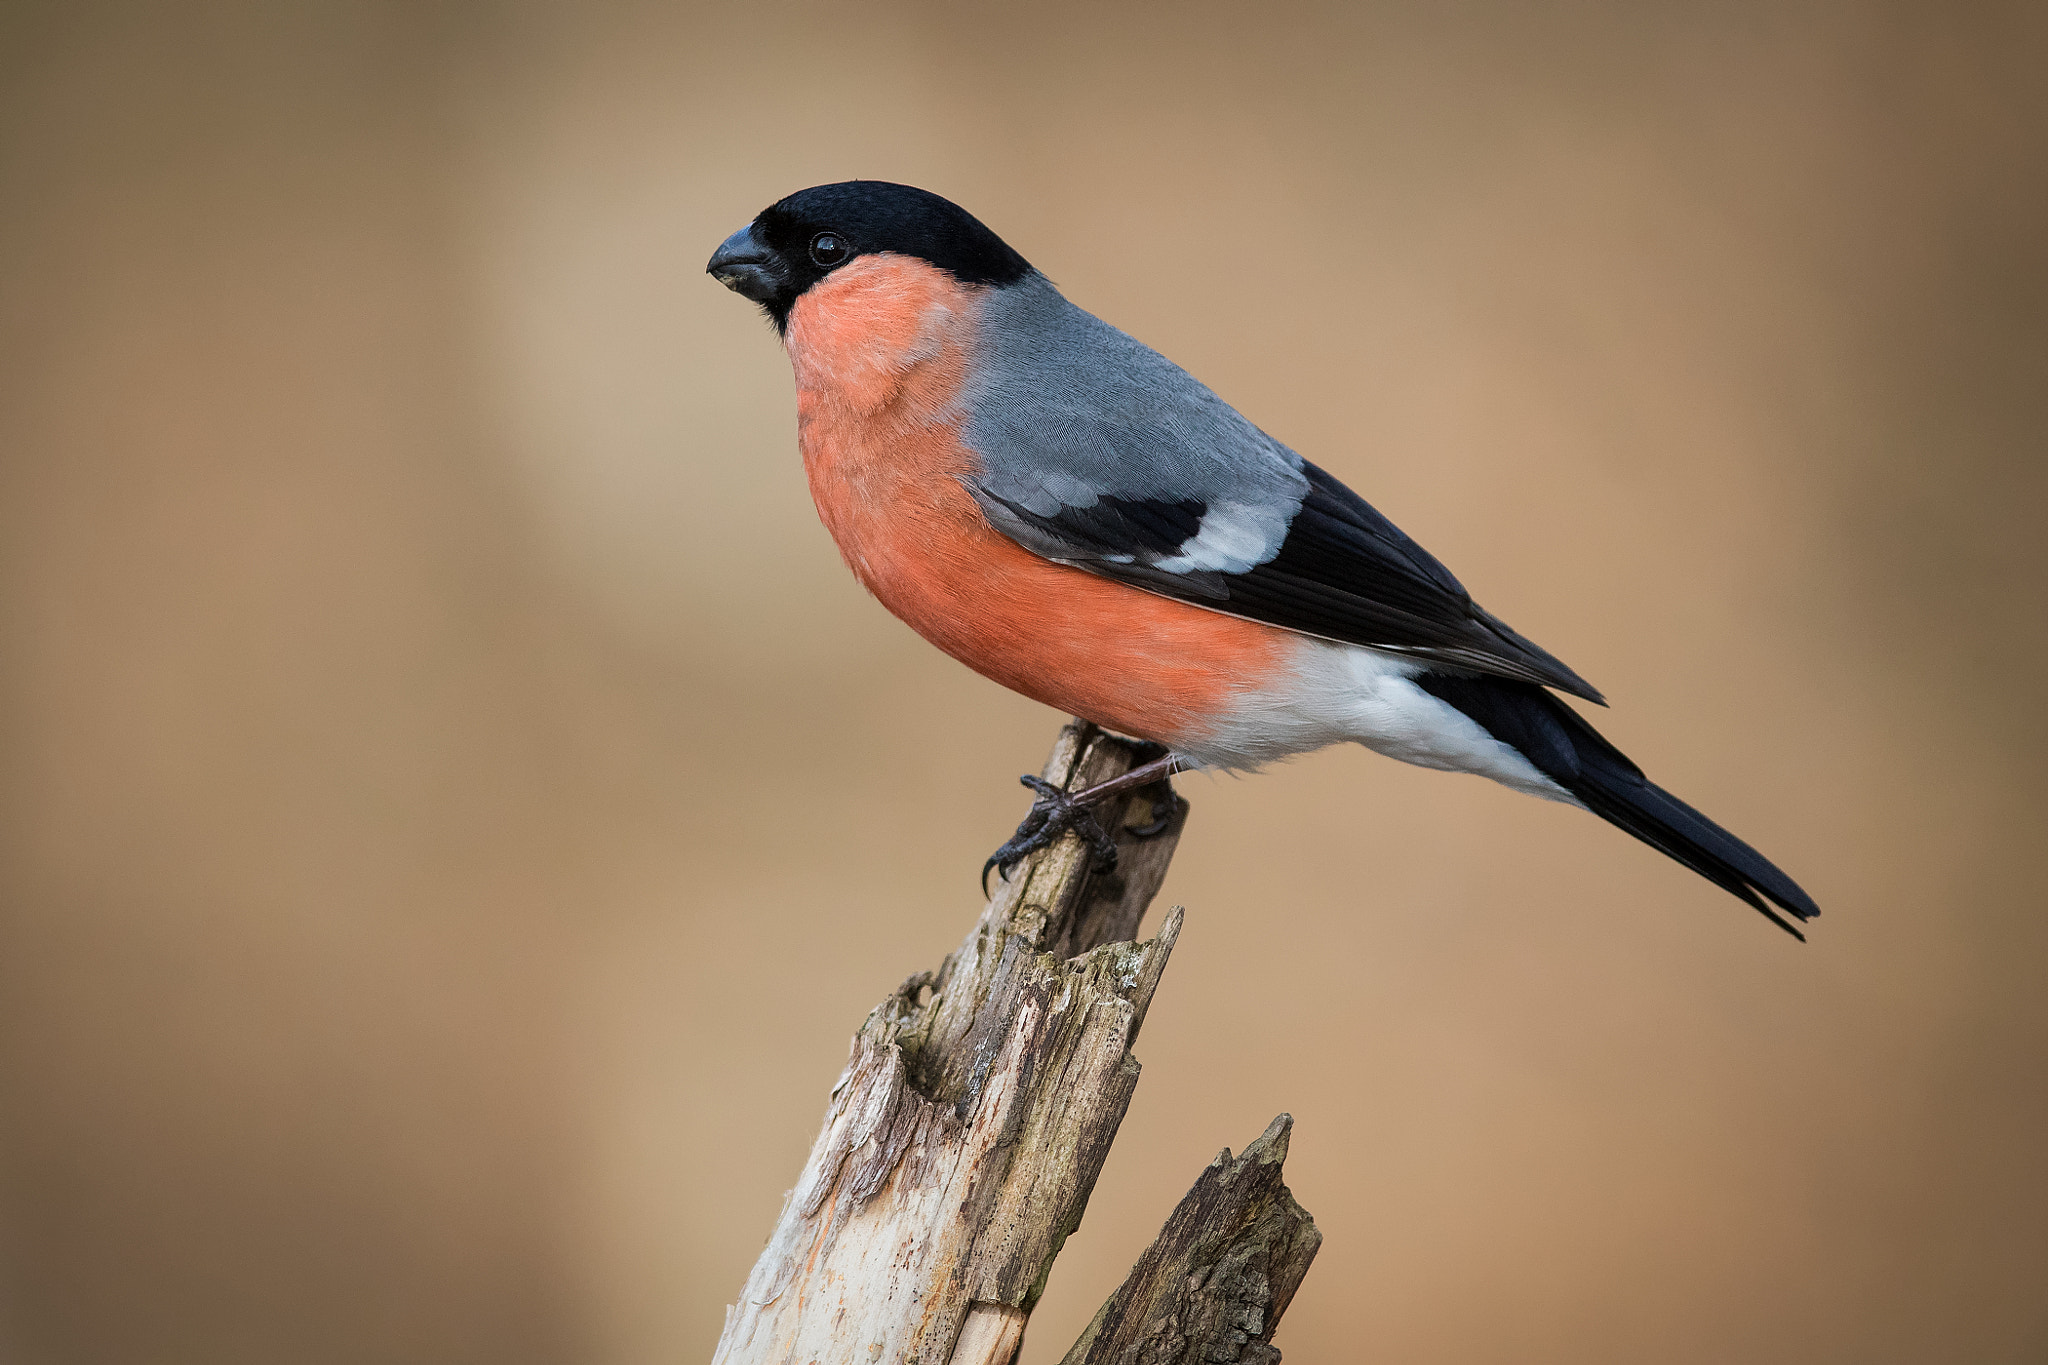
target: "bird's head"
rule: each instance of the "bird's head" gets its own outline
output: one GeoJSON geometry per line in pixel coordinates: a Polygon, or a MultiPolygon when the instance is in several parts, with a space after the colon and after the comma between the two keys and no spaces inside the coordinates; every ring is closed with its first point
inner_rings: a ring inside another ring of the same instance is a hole
{"type": "Polygon", "coordinates": [[[942,197],[914,187],[882,181],[851,181],[802,189],[760,212],[751,223],[729,237],[711,257],[706,271],[729,288],[761,305],[781,331],[797,301],[820,281],[858,258],[886,253],[922,261],[966,285],[1006,285],[1022,279],[1033,269],[1021,256],[972,215],[942,197]]]}

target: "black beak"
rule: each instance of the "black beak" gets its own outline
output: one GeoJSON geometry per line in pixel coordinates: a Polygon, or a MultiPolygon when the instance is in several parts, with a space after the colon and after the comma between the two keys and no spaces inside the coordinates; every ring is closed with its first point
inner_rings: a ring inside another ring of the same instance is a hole
{"type": "Polygon", "coordinates": [[[711,257],[706,271],[728,288],[757,303],[767,303],[783,288],[784,270],[775,255],[755,237],[751,224],[730,236],[711,257]]]}

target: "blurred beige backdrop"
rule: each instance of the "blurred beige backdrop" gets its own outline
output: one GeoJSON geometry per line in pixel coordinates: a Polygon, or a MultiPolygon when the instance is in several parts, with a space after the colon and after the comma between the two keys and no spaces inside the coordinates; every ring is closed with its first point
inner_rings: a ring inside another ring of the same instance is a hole
{"type": "Polygon", "coordinates": [[[867,1007],[964,932],[980,858],[1011,828],[1058,718],[940,657],[858,592],[815,519],[799,474],[788,368],[765,324],[700,272],[716,241],[785,191],[855,175],[913,181],[968,204],[1086,305],[1185,363],[1261,424],[1350,481],[1455,568],[1483,601],[1610,692],[1606,730],[1662,780],[1791,868],[1828,910],[1803,950],[1712,887],[1583,814],[1345,751],[1245,780],[1186,780],[1196,811],[1167,894],[1189,924],[1139,1049],[1145,1079],[1090,1209],[1034,1322],[1026,1363],[1054,1362],[1208,1157],[1295,1113],[1291,1183],[1328,1238],[1278,1342],[1294,1362],[2030,1362],[2048,1359],[2048,916],[2042,915],[2048,295],[2048,11],[2039,5],[789,6],[614,4],[13,4],[0,21],[0,1359],[72,1362],[662,1362],[706,1359],[867,1007]]]}

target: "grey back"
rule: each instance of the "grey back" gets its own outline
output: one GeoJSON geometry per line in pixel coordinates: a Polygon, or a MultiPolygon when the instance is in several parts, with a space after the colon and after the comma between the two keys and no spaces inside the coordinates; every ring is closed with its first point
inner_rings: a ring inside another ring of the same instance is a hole
{"type": "Polygon", "coordinates": [[[967,406],[966,441],[983,465],[973,490],[998,528],[1050,559],[1142,564],[1176,558],[1167,545],[1092,543],[1091,536],[1064,537],[1046,523],[1109,499],[1121,504],[1159,503],[1225,511],[1239,534],[1203,562],[1172,566],[1183,571],[1244,570],[1273,556],[1309,489],[1300,456],[1261,431],[1191,375],[1155,351],[1069,302],[1036,272],[1019,283],[990,291],[982,316],[974,376],[963,396],[967,406]]]}

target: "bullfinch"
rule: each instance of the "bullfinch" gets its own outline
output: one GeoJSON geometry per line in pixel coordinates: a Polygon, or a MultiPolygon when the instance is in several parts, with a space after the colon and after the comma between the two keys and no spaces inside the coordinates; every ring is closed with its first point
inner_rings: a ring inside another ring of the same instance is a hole
{"type": "Polygon", "coordinates": [[[1444,566],[1337,479],[1265,433],[1175,363],[1075,305],[987,226],[945,198],[907,185],[855,180],[805,189],[771,205],[716,249],[707,272],[767,312],[794,366],[801,456],[819,515],[858,581],[926,640],[986,677],[1051,706],[1161,747],[1127,778],[1068,796],[1039,782],[1031,816],[990,863],[1002,867],[1071,828],[1105,846],[1088,806],[1188,768],[1244,770],[1346,740],[1423,767],[1481,775],[1521,792],[1589,810],[1735,895],[1794,935],[1819,909],[1806,892],[1762,855],[1656,785],[1555,693],[1605,703],[1578,673],[1483,609],[1444,566]]]}

